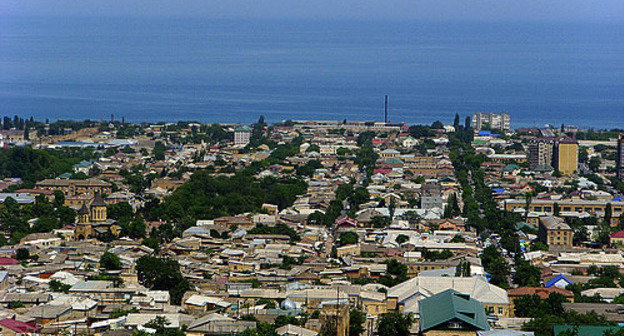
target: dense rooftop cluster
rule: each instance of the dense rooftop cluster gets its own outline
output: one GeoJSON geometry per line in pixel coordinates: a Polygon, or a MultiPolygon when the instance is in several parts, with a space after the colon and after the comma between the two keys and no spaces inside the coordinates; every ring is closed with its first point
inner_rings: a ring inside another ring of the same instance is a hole
{"type": "Polygon", "coordinates": [[[461,122],[458,115],[452,124],[412,125],[393,123],[338,121],[287,121],[270,125],[262,118],[252,125],[181,123],[137,124],[122,122],[56,122],[3,118],[0,136],[0,331],[7,334],[212,335],[533,335],[566,335],[601,332],[620,335],[616,324],[624,322],[624,286],[622,245],[624,240],[623,132],[583,130],[572,127],[511,129],[509,114],[476,114],[461,122]]]}

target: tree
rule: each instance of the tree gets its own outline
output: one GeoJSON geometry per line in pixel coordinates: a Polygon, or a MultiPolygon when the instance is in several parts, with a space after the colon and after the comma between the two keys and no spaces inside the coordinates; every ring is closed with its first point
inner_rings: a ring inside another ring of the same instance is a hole
{"type": "Polygon", "coordinates": [[[70,288],[73,286],[66,284],[65,284],[57,280],[51,280],[49,284],[50,288],[53,292],[57,292],[68,293],[70,288]]]}
{"type": "Polygon", "coordinates": [[[396,238],[395,241],[400,245],[410,240],[408,236],[403,234],[399,234],[396,238]]]}
{"type": "Polygon", "coordinates": [[[30,254],[28,249],[24,248],[18,248],[16,252],[16,259],[22,261],[24,261],[30,258],[30,254]]]}
{"type": "Polygon", "coordinates": [[[132,206],[127,202],[120,202],[112,204],[107,206],[107,216],[112,219],[118,220],[122,218],[129,218],[134,216],[134,212],[132,206]]]}
{"type": "Polygon", "coordinates": [[[487,272],[492,276],[491,283],[504,288],[508,288],[508,283],[507,278],[510,272],[508,264],[498,250],[493,244],[484,249],[481,255],[482,264],[486,272],[487,272]]]}
{"type": "Polygon", "coordinates": [[[361,335],[364,331],[364,324],[366,321],[366,315],[357,309],[351,309],[349,315],[349,336],[357,336],[361,335]]]}
{"type": "Polygon", "coordinates": [[[455,277],[470,277],[471,275],[471,265],[469,261],[461,261],[456,267],[455,277]]]}
{"type": "Polygon", "coordinates": [[[142,240],[141,244],[150,248],[154,250],[155,253],[159,253],[160,251],[160,242],[158,238],[154,237],[147,237],[142,240]]]}
{"type": "Polygon", "coordinates": [[[410,312],[410,314],[404,314],[400,312],[395,312],[391,313],[383,314],[379,322],[378,333],[379,336],[406,336],[410,335],[411,326],[414,321],[413,317],[410,312]]]}
{"type": "Polygon", "coordinates": [[[607,225],[611,225],[612,215],[612,205],[611,203],[607,203],[605,208],[604,221],[607,225]]]}
{"type": "Polygon", "coordinates": [[[516,272],[514,276],[514,282],[520,286],[528,286],[535,287],[540,285],[541,276],[541,272],[539,268],[530,264],[528,261],[522,260],[517,263],[516,272]]]}
{"type": "Polygon", "coordinates": [[[324,214],[318,211],[316,211],[308,215],[306,222],[310,225],[321,225],[323,224],[324,214]]]}
{"type": "Polygon", "coordinates": [[[453,125],[456,129],[459,128],[460,124],[460,119],[459,114],[456,113],[455,116],[453,125]]]}
{"type": "Polygon", "coordinates": [[[168,290],[173,304],[179,305],[185,292],[191,289],[191,284],[185,279],[180,270],[180,266],[176,260],[165,258],[160,258],[146,255],[139,258],[136,262],[136,268],[139,283],[148,288],[158,290],[168,290]]]}
{"type": "Polygon", "coordinates": [[[383,216],[373,216],[371,219],[371,225],[375,228],[385,228],[390,225],[391,221],[389,217],[383,216]]]}
{"type": "Polygon", "coordinates": [[[590,170],[594,171],[594,172],[599,170],[601,162],[600,158],[597,156],[592,156],[589,161],[588,166],[590,169],[590,170]]]}
{"type": "Polygon", "coordinates": [[[54,198],[53,205],[55,208],[59,208],[64,205],[65,200],[65,196],[63,192],[59,190],[55,190],[54,193],[54,198]]]}
{"type": "Polygon", "coordinates": [[[156,141],[154,147],[153,151],[153,155],[155,160],[164,160],[165,158],[165,154],[166,148],[164,144],[160,141],[156,141]]]}
{"type": "Polygon", "coordinates": [[[359,238],[356,232],[348,231],[346,232],[342,232],[339,237],[338,246],[343,246],[348,245],[357,244],[359,238]]]}
{"type": "Polygon", "coordinates": [[[107,251],[101,256],[100,261],[100,267],[107,270],[121,270],[122,268],[122,264],[118,256],[114,254],[107,251]]]}
{"type": "Polygon", "coordinates": [[[396,207],[396,202],[394,197],[393,196],[390,200],[388,207],[389,215],[391,220],[394,216],[395,211],[396,207]]]}

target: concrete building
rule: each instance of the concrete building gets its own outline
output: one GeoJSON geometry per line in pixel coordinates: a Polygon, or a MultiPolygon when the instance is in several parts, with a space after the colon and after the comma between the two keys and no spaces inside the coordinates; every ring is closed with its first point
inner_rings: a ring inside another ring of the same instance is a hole
{"type": "Polygon", "coordinates": [[[530,140],[528,148],[529,148],[529,165],[532,170],[540,166],[548,165],[552,166],[553,149],[554,145],[554,139],[550,138],[538,138],[530,140]]]}
{"type": "Polygon", "coordinates": [[[509,114],[505,113],[496,114],[494,113],[482,113],[480,112],[472,115],[472,124],[474,129],[479,130],[487,127],[491,129],[506,130],[510,130],[510,118],[509,114]]]}
{"type": "Polygon", "coordinates": [[[540,218],[538,236],[540,241],[550,246],[563,246],[572,247],[573,237],[573,231],[570,227],[562,218],[550,216],[540,218]]]}
{"type": "Polygon", "coordinates": [[[252,130],[250,127],[245,125],[246,126],[240,126],[235,128],[234,135],[234,144],[243,146],[247,145],[250,141],[252,130]]]}
{"type": "Polygon", "coordinates": [[[620,136],[617,141],[616,162],[616,172],[618,179],[624,181],[624,136],[620,136]]]}
{"type": "Polygon", "coordinates": [[[563,137],[557,138],[553,137],[533,138],[529,143],[529,164],[531,169],[535,169],[541,166],[550,166],[558,170],[561,174],[569,176],[578,170],[578,143],[574,140],[568,137],[563,137]]]}
{"type": "Polygon", "coordinates": [[[575,173],[578,169],[578,151],[579,147],[577,142],[575,140],[568,138],[563,138],[557,140],[554,147],[553,160],[554,165],[552,166],[556,169],[563,175],[569,176],[575,173]]]}
{"type": "Polygon", "coordinates": [[[63,192],[67,196],[72,196],[82,194],[94,195],[95,193],[110,194],[112,190],[112,186],[111,183],[95,178],[84,179],[86,180],[72,179],[47,179],[37,182],[35,185],[37,189],[48,190],[54,191],[59,190],[63,192]]]}

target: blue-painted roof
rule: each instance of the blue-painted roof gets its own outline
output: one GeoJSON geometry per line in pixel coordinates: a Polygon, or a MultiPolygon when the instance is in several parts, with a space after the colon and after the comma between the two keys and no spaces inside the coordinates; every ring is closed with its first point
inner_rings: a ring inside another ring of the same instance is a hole
{"type": "Polygon", "coordinates": [[[615,196],[617,197],[614,197],[612,201],[617,202],[624,200],[624,197],[620,196],[615,196]]]}
{"type": "Polygon", "coordinates": [[[546,283],[545,286],[546,287],[551,287],[556,283],[561,280],[564,280],[570,284],[573,284],[573,282],[562,274],[559,274],[553,278],[546,283]]]}
{"type": "Polygon", "coordinates": [[[492,191],[496,193],[504,193],[505,191],[505,189],[503,188],[493,188],[492,191]]]}
{"type": "Polygon", "coordinates": [[[491,135],[491,131],[486,130],[482,130],[478,132],[478,135],[486,136],[487,135],[491,135]]]}

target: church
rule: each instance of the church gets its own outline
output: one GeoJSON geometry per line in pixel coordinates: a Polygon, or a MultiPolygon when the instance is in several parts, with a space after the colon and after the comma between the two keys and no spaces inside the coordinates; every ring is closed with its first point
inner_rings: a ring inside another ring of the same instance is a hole
{"type": "Polygon", "coordinates": [[[92,201],[88,207],[85,202],[78,212],[78,221],[76,225],[74,235],[75,239],[80,240],[103,237],[106,236],[111,237],[118,237],[120,230],[115,220],[107,218],[107,205],[99,193],[96,193],[92,201]]]}

